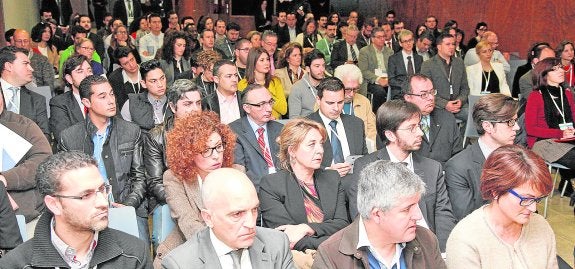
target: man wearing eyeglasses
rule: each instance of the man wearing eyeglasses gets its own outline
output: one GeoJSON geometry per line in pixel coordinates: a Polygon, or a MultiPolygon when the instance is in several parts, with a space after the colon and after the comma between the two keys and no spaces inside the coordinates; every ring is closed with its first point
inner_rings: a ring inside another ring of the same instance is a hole
{"type": "Polygon", "coordinates": [[[100,76],[92,75],[85,78],[80,84],[79,90],[82,103],[88,110],[86,120],[78,123],[62,131],[58,145],[59,151],[81,151],[94,157],[97,163],[97,167],[105,182],[113,186],[111,198],[113,207],[131,206],[136,209],[139,233],[142,240],[148,241],[148,232],[146,202],[146,182],[142,154],[142,134],[138,125],[126,121],[116,116],[116,103],[113,90],[107,79],[100,76]]]}
{"type": "Polygon", "coordinates": [[[386,145],[384,148],[356,160],[354,167],[354,179],[348,194],[350,217],[355,218],[358,212],[357,195],[357,186],[360,174],[367,165],[378,160],[386,160],[403,163],[407,168],[419,176],[425,182],[426,191],[419,201],[419,206],[424,217],[416,223],[430,229],[437,236],[441,251],[445,253],[445,248],[448,237],[456,222],[452,212],[452,207],[446,189],[442,167],[439,162],[422,156],[416,153],[420,149],[424,134],[421,128],[421,113],[417,106],[404,100],[393,100],[384,103],[377,111],[377,122],[378,134],[386,145]]]}
{"type": "Polygon", "coordinates": [[[483,165],[487,157],[495,150],[504,145],[509,145],[513,144],[518,130],[520,129],[517,120],[518,102],[511,97],[499,93],[481,96],[475,104],[473,110],[473,121],[477,129],[479,136],[478,141],[457,154],[447,161],[445,168],[446,183],[450,199],[452,202],[454,215],[459,221],[488,201],[483,200],[480,190],[480,177],[483,165]]]}
{"type": "Polygon", "coordinates": [[[29,58],[31,67],[34,71],[33,72],[34,80],[28,84],[34,87],[39,86],[49,86],[52,91],[54,91],[54,77],[55,73],[54,68],[47,58],[39,53],[32,51],[30,35],[26,30],[21,29],[17,29],[14,33],[13,38],[14,42],[14,46],[20,48],[27,50],[29,52],[25,55],[29,58]]]}
{"type": "Polygon", "coordinates": [[[462,150],[462,146],[459,128],[456,123],[455,117],[450,113],[441,109],[435,109],[435,95],[437,92],[433,87],[431,79],[421,74],[417,74],[407,77],[403,85],[403,98],[408,102],[415,104],[421,110],[421,125],[423,133],[421,148],[416,152],[419,154],[437,161],[444,165],[454,155],[462,150]]]}
{"type": "Polygon", "coordinates": [[[144,242],[122,232],[108,228],[108,196],[111,192],[111,186],[105,183],[99,171],[97,162],[86,154],[76,151],[59,153],[50,157],[39,166],[36,178],[39,191],[43,196],[44,206],[49,209],[43,213],[39,220],[35,230],[35,237],[11,251],[0,260],[0,268],[36,268],[40,267],[65,268],[152,268],[150,257],[144,242]]]}
{"type": "Polygon", "coordinates": [[[401,86],[406,81],[408,76],[419,73],[423,62],[423,57],[413,52],[414,42],[414,36],[412,32],[408,30],[401,30],[398,35],[398,40],[401,47],[401,51],[395,53],[389,57],[389,61],[387,69],[389,80],[389,84],[391,92],[391,99],[400,99],[402,94],[401,86]]]}
{"type": "Polygon", "coordinates": [[[275,141],[284,125],[274,121],[272,115],[272,108],[274,100],[269,92],[264,86],[257,84],[251,84],[243,91],[242,100],[242,107],[247,115],[229,124],[230,127],[237,136],[234,154],[234,166],[245,172],[258,190],[261,177],[276,172],[276,167],[279,167],[279,160],[277,156],[279,151],[279,144],[275,141]]]}

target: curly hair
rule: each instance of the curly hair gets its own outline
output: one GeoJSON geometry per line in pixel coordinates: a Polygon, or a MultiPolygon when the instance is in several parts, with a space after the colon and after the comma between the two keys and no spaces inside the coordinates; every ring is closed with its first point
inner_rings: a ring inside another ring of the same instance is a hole
{"type": "Polygon", "coordinates": [[[198,169],[194,162],[194,157],[206,149],[206,144],[210,135],[215,132],[221,136],[224,147],[222,167],[231,167],[233,163],[233,159],[236,137],[229,126],[221,123],[218,115],[212,111],[204,111],[200,113],[190,115],[176,120],[173,129],[167,133],[167,138],[166,155],[169,168],[175,173],[180,180],[196,180],[198,173],[198,169]]]}
{"type": "Polygon", "coordinates": [[[276,67],[279,68],[289,67],[288,59],[289,57],[296,48],[300,50],[300,54],[302,54],[302,59],[300,65],[300,67],[303,63],[303,50],[302,46],[298,43],[294,42],[289,42],[284,45],[279,53],[276,67]]]}
{"type": "Polygon", "coordinates": [[[174,31],[169,33],[166,39],[163,44],[162,51],[162,57],[166,62],[171,63],[174,61],[174,46],[177,39],[183,39],[185,42],[185,49],[182,57],[186,60],[190,59],[192,47],[192,40],[190,36],[186,33],[182,31],[174,31]]]}
{"type": "Polygon", "coordinates": [[[210,66],[214,64],[218,61],[222,59],[221,55],[215,51],[213,50],[205,50],[198,53],[196,61],[197,65],[205,68],[209,68],[210,66]]]}

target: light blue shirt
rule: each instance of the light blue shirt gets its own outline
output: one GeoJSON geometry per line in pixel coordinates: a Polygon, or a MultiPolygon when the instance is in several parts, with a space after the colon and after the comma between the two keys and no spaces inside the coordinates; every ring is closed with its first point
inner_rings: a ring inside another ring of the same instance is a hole
{"type": "Polygon", "coordinates": [[[94,145],[93,157],[94,157],[98,165],[98,169],[104,179],[104,182],[109,184],[109,180],[107,174],[107,173],[102,156],[103,146],[109,134],[110,121],[108,120],[106,128],[104,132],[105,133],[98,133],[98,132],[92,137],[92,141],[94,145]]]}

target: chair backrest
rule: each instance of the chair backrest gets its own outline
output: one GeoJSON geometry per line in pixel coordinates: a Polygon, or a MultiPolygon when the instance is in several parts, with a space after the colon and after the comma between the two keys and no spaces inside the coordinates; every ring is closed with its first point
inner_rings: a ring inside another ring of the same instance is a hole
{"type": "Polygon", "coordinates": [[[50,115],[50,108],[49,103],[52,97],[52,92],[50,87],[48,86],[38,86],[40,87],[30,88],[29,87],[30,90],[39,94],[45,97],[46,106],[47,112],[47,116],[49,119],[50,115]]]}
{"type": "Polygon", "coordinates": [[[134,207],[128,206],[124,206],[126,207],[109,208],[108,215],[109,222],[108,227],[127,233],[134,236],[139,237],[139,231],[138,227],[137,218],[134,207]]]}
{"type": "Polygon", "coordinates": [[[469,95],[468,100],[468,113],[466,126],[464,136],[468,138],[473,137],[475,138],[480,136],[478,135],[473,119],[473,109],[474,105],[481,96],[469,95]]]}
{"type": "Polygon", "coordinates": [[[156,239],[158,244],[164,241],[171,232],[174,229],[176,225],[173,219],[172,219],[169,206],[167,204],[160,206],[155,209],[153,215],[153,235],[156,239]]]}
{"type": "Polygon", "coordinates": [[[20,233],[23,241],[27,241],[27,231],[25,217],[24,215],[16,215],[16,217],[20,233]]]}

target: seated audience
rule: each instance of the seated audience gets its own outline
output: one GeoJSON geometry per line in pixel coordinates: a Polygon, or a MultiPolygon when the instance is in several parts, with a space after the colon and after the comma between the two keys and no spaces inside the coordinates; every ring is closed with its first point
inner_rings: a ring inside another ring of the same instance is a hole
{"type": "Polygon", "coordinates": [[[347,27],[347,28],[343,34],[343,39],[335,43],[331,55],[331,60],[330,64],[332,69],[338,68],[336,67],[345,63],[353,64],[357,64],[358,60],[359,52],[360,48],[357,43],[357,38],[359,31],[355,25],[352,25],[347,27]]]}
{"type": "Polygon", "coordinates": [[[239,39],[241,28],[238,24],[232,21],[232,22],[227,23],[226,27],[225,36],[222,38],[217,40],[215,44],[215,48],[216,48],[223,52],[222,57],[229,60],[234,61],[236,57],[235,54],[235,44],[239,39]]]}
{"type": "Polygon", "coordinates": [[[315,48],[315,44],[320,40],[322,39],[322,37],[317,31],[317,23],[312,17],[311,19],[307,19],[304,23],[302,27],[302,32],[297,35],[294,41],[304,48],[304,49],[311,48],[311,49],[315,48]]]}
{"type": "Polygon", "coordinates": [[[211,172],[221,167],[231,167],[233,163],[233,153],[235,145],[235,136],[230,128],[226,125],[221,123],[217,115],[212,112],[201,112],[176,120],[172,129],[167,133],[166,158],[169,169],[163,174],[163,182],[165,190],[166,201],[170,208],[171,215],[176,223],[176,227],[160,245],[157,250],[158,254],[154,262],[157,268],[168,252],[185,242],[193,239],[195,233],[206,226],[205,220],[201,216],[201,210],[205,208],[202,203],[200,188],[206,184],[206,176],[211,172]]]}
{"type": "Polygon", "coordinates": [[[570,139],[575,137],[575,130],[573,126],[573,121],[575,118],[575,104],[573,100],[573,92],[568,88],[563,86],[565,75],[559,58],[548,58],[540,61],[536,64],[533,70],[533,80],[538,82],[528,98],[525,111],[525,128],[527,132],[527,137],[528,147],[538,154],[547,161],[562,164],[570,169],[561,169],[561,175],[560,191],[563,185],[567,184],[567,194],[568,196],[574,191],[569,180],[575,177],[575,173],[570,170],[575,170],[575,145],[568,143],[559,143],[554,141],[557,139],[570,139]]]}
{"type": "Polygon", "coordinates": [[[53,37],[53,33],[49,23],[45,22],[40,22],[33,27],[31,31],[31,38],[33,42],[31,48],[34,53],[40,54],[48,58],[48,61],[53,67],[57,74],[59,59],[59,55],[58,50],[54,43],[53,37]]]}
{"type": "Polygon", "coordinates": [[[468,42],[468,49],[470,49],[474,48],[483,37],[485,33],[486,31],[487,33],[488,28],[487,24],[484,22],[480,22],[476,24],[475,31],[476,36],[471,38],[468,42]]]}
{"type": "Polygon", "coordinates": [[[502,62],[492,61],[493,50],[490,45],[486,40],[481,40],[473,50],[479,56],[479,62],[475,64],[466,67],[467,78],[471,95],[477,95],[493,93],[500,93],[511,96],[511,93],[507,81],[502,62]]]}
{"type": "Polygon", "coordinates": [[[258,190],[262,176],[275,173],[279,168],[279,161],[277,157],[279,149],[279,146],[276,140],[279,135],[283,125],[273,120],[271,112],[274,101],[271,95],[266,88],[258,84],[250,84],[244,91],[242,95],[242,108],[247,115],[229,124],[229,125],[236,135],[236,145],[234,153],[234,167],[244,171],[258,190]]]}
{"type": "Polygon", "coordinates": [[[166,39],[162,48],[162,53],[160,61],[161,69],[163,70],[166,77],[166,81],[167,87],[170,87],[177,77],[182,73],[191,69],[190,63],[191,47],[192,42],[189,36],[185,33],[181,31],[173,31],[168,34],[166,39]]]}
{"type": "MultiPolygon", "coordinates": [[[[498,38],[497,34],[491,31],[487,31],[482,38],[481,41],[488,41],[488,47],[492,48],[493,53],[490,59],[492,63],[493,62],[502,64],[505,73],[509,73],[511,68],[510,64],[500,51],[497,49],[499,45],[498,38]]],[[[479,55],[474,48],[469,49],[464,58],[465,66],[470,66],[479,62],[480,60],[479,55]]]]}
{"type": "Polygon", "coordinates": [[[315,48],[317,49],[325,55],[326,66],[331,70],[331,56],[335,43],[338,42],[336,35],[337,33],[337,24],[331,22],[327,22],[326,29],[322,39],[316,42],[315,48]]]}
{"type": "Polygon", "coordinates": [[[290,269],[294,268],[292,257],[287,236],[278,231],[256,226],[259,202],[255,188],[246,175],[236,170],[228,168],[223,168],[214,171],[207,176],[201,190],[202,217],[208,227],[202,229],[190,237],[187,242],[174,250],[163,260],[162,266],[167,269],[190,268],[249,268],[258,269],[281,268],[290,269]]]}
{"type": "Polygon", "coordinates": [[[248,39],[240,38],[235,44],[235,62],[234,62],[237,68],[238,77],[241,81],[246,75],[247,60],[249,53],[250,50],[253,46],[253,42],[252,44],[248,39]]]}
{"type": "Polygon", "coordinates": [[[44,206],[48,209],[42,214],[34,232],[34,237],[10,252],[0,260],[0,268],[145,268],[151,268],[150,253],[144,242],[123,232],[108,228],[108,209],[110,205],[108,198],[112,192],[112,188],[99,172],[97,162],[87,154],[77,151],[59,153],[50,157],[37,168],[36,181],[44,206]]]}
{"type": "Polygon", "coordinates": [[[544,160],[531,151],[520,146],[514,145],[506,145],[495,150],[486,160],[480,180],[481,184],[481,196],[490,203],[475,210],[469,215],[459,222],[452,232],[447,243],[447,268],[511,268],[522,267],[545,268],[557,268],[556,244],[554,232],[543,216],[536,213],[538,203],[542,201],[552,190],[552,179],[544,160]]]}
{"type": "Polygon", "coordinates": [[[530,61],[532,68],[521,76],[518,81],[519,87],[519,94],[521,94],[521,99],[523,105],[526,101],[533,89],[537,87],[533,80],[533,69],[536,64],[542,60],[548,58],[552,58],[556,57],[555,52],[549,45],[548,43],[543,42],[541,43],[536,43],[532,50],[530,54],[534,54],[530,61]]]}
{"type": "Polygon", "coordinates": [[[241,95],[238,91],[238,80],[237,69],[233,62],[226,60],[219,60],[214,64],[212,73],[216,88],[213,93],[205,98],[207,105],[207,109],[216,112],[219,116],[222,123],[228,124],[240,118],[245,115],[245,111],[241,107],[241,95]]]}
{"type": "Polygon", "coordinates": [[[292,119],[298,117],[305,117],[314,112],[318,109],[317,98],[317,90],[316,88],[325,77],[325,68],[326,68],[324,55],[318,50],[313,50],[306,54],[304,60],[304,64],[306,72],[301,79],[293,84],[289,99],[288,100],[288,106],[289,118],[292,119]]]}
{"type": "MultiPolygon", "coordinates": [[[[67,47],[67,48],[60,52],[59,67],[58,69],[60,73],[60,77],[62,77],[62,67],[64,63],[68,58],[76,53],[75,48],[76,48],[75,43],[79,42],[82,38],[86,38],[88,31],[78,25],[76,25],[71,27],[69,31],[69,35],[73,40],[73,44],[67,47]]],[[[92,50],[92,56],[88,59],[92,59],[96,62],[102,63],[100,55],[96,51],[92,50]]],[[[93,45],[92,48],[93,50],[93,45]]]]}
{"type": "Polygon", "coordinates": [[[278,56],[278,60],[276,65],[275,76],[280,79],[286,97],[289,101],[289,96],[291,92],[292,86],[301,79],[302,79],[306,72],[302,66],[303,61],[302,60],[304,56],[302,47],[299,43],[293,42],[289,42],[284,45],[281,49],[278,56]]]}
{"type": "Polygon", "coordinates": [[[48,58],[40,54],[34,53],[31,44],[30,34],[26,31],[22,29],[17,29],[14,33],[13,39],[15,47],[21,48],[25,50],[30,62],[30,66],[32,67],[33,80],[28,84],[33,87],[40,86],[49,86],[51,90],[54,90],[54,76],[55,74],[53,66],[51,62],[49,62],[48,58]]]}
{"type": "Polygon", "coordinates": [[[391,99],[401,99],[403,91],[402,92],[402,87],[410,75],[416,74],[420,73],[422,62],[423,64],[423,57],[418,54],[413,52],[414,44],[414,37],[412,32],[408,30],[402,30],[398,35],[398,42],[402,49],[398,52],[390,56],[387,68],[387,71],[389,79],[389,84],[391,92],[391,99]]]}
{"type": "Polygon", "coordinates": [[[366,166],[359,177],[357,199],[359,215],[350,225],[333,235],[320,245],[312,268],[320,269],[329,268],[337,269],[360,268],[427,268],[442,269],[446,268],[435,235],[428,229],[420,226],[416,223],[424,218],[418,204],[426,190],[426,185],[419,177],[402,164],[380,160],[366,166]]]}
{"type": "Polygon", "coordinates": [[[470,145],[447,161],[445,168],[445,180],[450,201],[452,205],[454,215],[457,220],[461,220],[476,209],[481,207],[485,202],[481,195],[480,188],[480,177],[485,159],[496,149],[504,145],[509,145],[513,144],[517,131],[520,129],[517,120],[518,102],[511,97],[501,94],[489,94],[481,97],[476,103],[473,108],[473,123],[479,135],[477,142],[470,145]]]}
{"type": "Polygon", "coordinates": [[[561,63],[565,72],[565,85],[572,89],[575,85],[574,51],[575,47],[572,41],[564,40],[558,46],[555,50],[556,56],[561,59],[561,63]]]}
{"type": "Polygon", "coordinates": [[[370,92],[373,96],[373,108],[374,112],[378,110],[376,109],[387,100],[386,99],[388,88],[388,79],[387,68],[390,56],[394,53],[393,50],[385,45],[384,38],[386,34],[383,28],[377,27],[372,30],[371,43],[360,50],[358,60],[358,66],[362,72],[364,82],[361,86],[360,93],[366,95],[370,92]]]}
{"type": "Polygon", "coordinates": [[[281,83],[280,79],[273,75],[270,67],[274,63],[269,61],[270,57],[267,51],[263,48],[252,48],[248,55],[246,71],[246,77],[239,81],[237,86],[239,91],[243,91],[249,84],[259,84],[265,86],[273,97],[274,101],[272,114],[274,119],[281,119],[282,116],[287,114],[287,102],[282,84],[281,83]]]}
{"type": "Polygon", "coordinates": [[[94,75],[103,75],[105,72],[104,68],[102,64],[94,60],[92,56],[93,56],[94,47],[93,43],[90,39],[86,38],[80,38],[75,44],[75,55],[82,55],[86,57],[92,68],[92,71],[94,75]]]}
{"type": "Polygon", "coordinates": [[[110,46],[107,49],[107,55],[106,59],[109,64],[104,67],[107,69],[108,74],[115,70],[120,66],[119,59],[115,57],[116,55],[116,51],[121,47],[128,47],[135,58],[137,63],[141,62],[139,53],[135,44],[133,44],[133,39],[129,38],[128,31],[126,26],[121,25],[121,26],[116,27],[111,36],[110,46]]]}
{"type": "Polygon", "coordinates": [[[164,34],[165,33],[161,32],[162,28],[162,21],[160,15],[152,13],[152,14],[148,16],[148,21],[150,32],[141,37],[138,41],[138,49],[142,62],[148,61],[154,59],[158,50],[162,47],[164,39],[164,34]]]}
{"type": "Polygon", "coordinates": [[[201,90],[203,101],[203,105],[204,109],[212,110],[213,105],[209,101],[212,96],[216,94],[216,85],[214,81],[214,77],[213,72],[215,63],[221,60],[221,55],[214,51],[203,51],[195,55],[197,56],[196,61],[197,66],[196,70],[199,74],[192,79],[194,73],[191,69],[183,74],[189,74],[180,78],[184,78],[191,79],[201,90]]]}
{"type": "Polygon", "coordinates": [[[254,30],[247,33],[245,38],[249,41],[254,48],[261,47],[261,42],[262,32],[259,32],[254,30]]]}
{"type": "Polygon", "coordinates": [[[139,55],[137,52],[127,47],[119,47],[114,52],[113,58],[116,59],[121,68],[119,68],[111,72],[108,77],[109,81],[113,88],[117,104],[117,107],[121,108],[128,99],[129,94],[139,94],[148,90],[142,86],[140,82],[142,79],[140,72],[140,67],[138,59],[139,55]]]}
{"type": "Polygon", "coordinates": [[[323,145],[327,138],[327,133],[321,124],[307,119],[296,119],[288,122],[280,134],[278,141],[280,146],[279,158],[282,169],[274,174],[264,176],[261,181],[259,193],[262,218],[262,226],[273,228],[283,231],[288,236],[291,249],[303,252],[308,249],[314,250],[331,235],[348,225],[345,194],[340,182],[338,172],[331,170],[321,169],[323,154],[323,145]]]}

